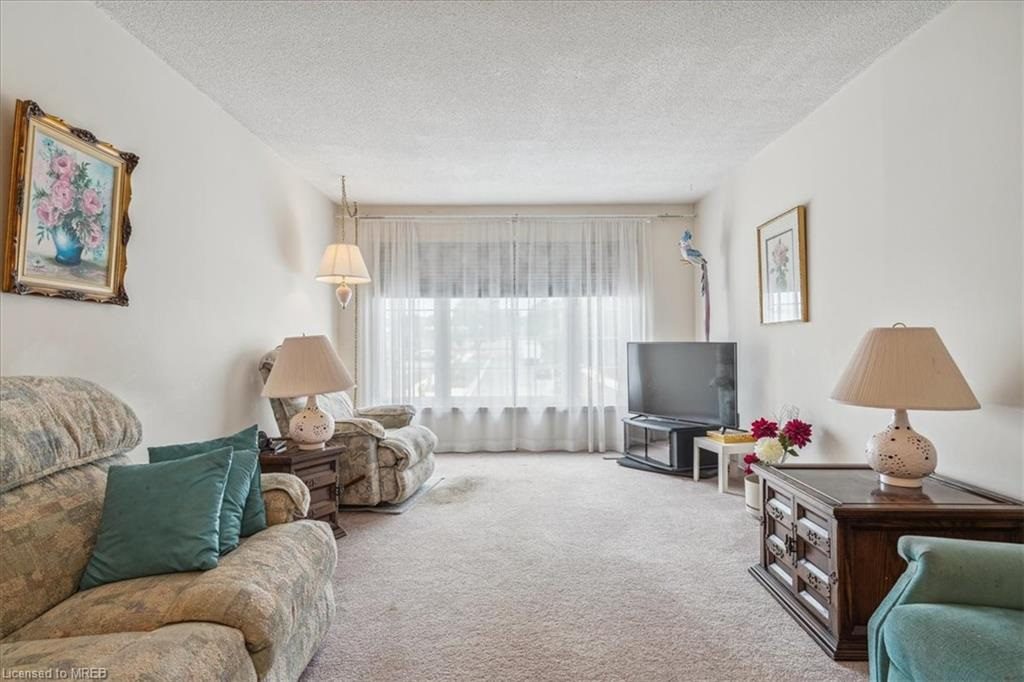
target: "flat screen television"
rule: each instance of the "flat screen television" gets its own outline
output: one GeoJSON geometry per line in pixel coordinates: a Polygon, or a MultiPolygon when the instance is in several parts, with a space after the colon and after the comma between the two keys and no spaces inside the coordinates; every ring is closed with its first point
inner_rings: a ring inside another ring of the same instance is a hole
{"type": "Polygon", "coordinates": [[[628,412],[640,415],[666,418],[715,426],[738,428],[736,352],[736,344],[732,342],[719,343],[703,342],[634,342],[628,344],[628,412]]]}

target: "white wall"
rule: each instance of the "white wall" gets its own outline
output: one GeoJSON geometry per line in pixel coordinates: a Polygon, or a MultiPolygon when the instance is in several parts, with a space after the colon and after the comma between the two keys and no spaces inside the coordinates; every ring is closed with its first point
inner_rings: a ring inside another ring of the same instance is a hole
{"type": "Polygon", "coordinates": [[[1022,4],[973,2],[956,4],[890,51],[807,118],[748,162],[698,205],[697,245],[711,258],[714,338],[740,342],[740,411],[744,421],[773,412],[782,402],[798,405],[817,432],[806,460],[861,461],[865,440],[889,421],[887,412],[832,403],[827,398],[862,334],[870,327],[896,323],[936,327],[984,407],[978,412],[916,412],[910,418],[939,448],[939,473],[1017,496],[1024,494],[1024,363],[1022,303],[1022,4]],[[763,327],[758,322],[756,226],[796,204],[807,204],[810,323],[763,327]]]}
{"type": "Polygon", "coordinates": [[[0,112],[3,210],[6,215],[11,135],[15,98],[36,100],[43,108],[142,158],[133,175],[132,236],[127,253],[126,288],[131,300],[129,308],[7,294],[0,296],[0,371],[4,374],[74,375],[94,380],[115,392],[135,408],[144,426],[144,445],[218,436],[258,421],[263,428],[274,428],[255,367],[259,355],[289,334],[329,332],[334,315],[330,288],[312,279],[322,249],[332,236],[333,203],[306,183],[259,140],[90,3],[3,3],[0,7],[0,112]]]}
{"type": "MultiPolygon", "coordinates": [[[[655,215],[666,214],[687,217],[654,219],[648,233],[651,276],[655,286],[649,302],[649,311],[651,341],[692,340],[694,336],[694,300],[695,282],[699,281],[693,269],[679,261],[677,243],[684,229],[693,229],[693,206],[688,204],[660,205],[591,205],[503,206],[360,206],[360,213],[365,216],[496,215],[655,215]]],[[[339,315],[337,333],[339,353],[348,367],[353,367],[355,332],[355,313],[357,302],[339,315]]],[[[353,224],[349,220],[347,241],[354,241],[353,224]]]]}

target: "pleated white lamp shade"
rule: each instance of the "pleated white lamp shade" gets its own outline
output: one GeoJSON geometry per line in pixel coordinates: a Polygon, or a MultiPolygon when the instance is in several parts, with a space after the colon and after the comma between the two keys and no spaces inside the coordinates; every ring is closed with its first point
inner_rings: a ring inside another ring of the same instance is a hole
{"type": "Polygon", "coordinates": [[[861,406],[907,410],[965,410],[980,409],[978,401],[934,328],[897,326],[888,328],[873,328],[865,334],[831,395],[832,399],[844,403],[861,406]]]}
{"type": "Polygon", "coordinates": [[[371,282],[369,273],[358,246],[353,244],[335,243],[328,246],[323,254],[316,278],[319,281],[331,283],[365,284],[371,282]]]}
{"type": "Polygon", "coordinates": [[[291,398],[309,396],[346,390],[354,386],[355,382],[325,335],[285,338],[275,363],[262,392],[263,397],[278,398],[291,398]]]}

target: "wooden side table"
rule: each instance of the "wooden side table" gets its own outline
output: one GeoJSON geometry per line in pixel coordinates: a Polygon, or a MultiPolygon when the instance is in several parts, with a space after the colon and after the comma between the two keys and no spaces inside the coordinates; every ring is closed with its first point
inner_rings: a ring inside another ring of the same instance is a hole
{"type": "Polygon", "coordinates": [[[338,475],[338,456],[344,449],[339,447],[329,447],[319,450],[307,451],[291,445],[286,449],[278,453],[266,451],[260,453],[260,461],[261,471],[265,473],[287,473],[299,477],[310,491],[310,506],[307,518],[324,521],[330,525],[336,537],[344,536],[345,532],[338,523],[338,504],[341,497],[341,486],[338,475]]]}
{"type": "MultiPolygon", "coordinates": [[[[719,493],[726,493],[728,485],[728,467],[733,457],[744,455],[754,452],[754,442],[727,443],[715,440],[709,437],[703,436],[693,439],[694,458],[699,461],[699,451],[704,450],[714,452],[718,457],[718,487],[719,493]]],[[[693,467],[693,477],[695,481],[700,481],[700,467],[693,467]]]]}
{"type": "Polygon", "coordinates": [[[762,530],[759,562],[749,571],[818,644],[835,660],[867,660],[867,621],[907,567],[897,552],[897,542],[903,534],[1018,543],[1024,542],[1024,506],[1016,500],[935,475],[925,478],[923,487],[917,489],[882,486],[876,473],[864,465],[772,465],[754,464],[754,471],[761,479],[762,530]]]}

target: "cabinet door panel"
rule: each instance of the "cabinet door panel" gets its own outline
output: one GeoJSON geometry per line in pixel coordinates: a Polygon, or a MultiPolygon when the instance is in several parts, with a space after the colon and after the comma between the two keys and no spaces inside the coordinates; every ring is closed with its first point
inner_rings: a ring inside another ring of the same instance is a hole
{"type": "Polygon", "coordinates": [[[766,536],[765,541],[766,550],[769,558],[783,563],[790,569],[795,568],[795,564],[794,555],[792,549],[793,540],[788,530],[780,527],[766,536]]]}
{"type": "Polygon", "coordinates": [[[798,588],[798,596],[802,604],[806,606],[808,612],[812,614],[825,625],[831,627],[831,611],[821,597],[814,590],[804,589],[807,584],[800,581],[801,588],[798,588]]]}
{"type": "Polygon", "coordinates": [[[301,478],[305,479],[320,474],[336,471],[336,463],[333,461],[322,461],[322,462],[310,465],[299,466],[295,467],[295,474],[301,478]]]}
{"type": "Polygon", "coordinates": [[[795,578],[791,569],[787,566],[781,563],[774,561],[770,561],[767,568],[770,575],[774,578],[789,591],[795,590],[795,578]]]}
{"type": "Polygon", "coordinates": [[[308,518],[319,519],[323,517],[331,516],[331,520],[333,520],[333,514],[338,510],[333,500],[328,499],[317,502],[311,504],[308,515],[308,518]]]}
{"type": "Polygon", "coordinates": [[[332,469],[311,474],[307,471],[301,471],[301,478],[308,488],[313,489],[329,485],[333,486],[336,482],[337,476],[335,471],[332,469]]]}
{"type": "Polygon", "coordinates": [[[831,556],[831,533],[827,528],[828,522],[815,516],[802,516],[798,521],[796,527],[796,532],[799,537],[817,549],[826,556],[831,556]]]}
{"type": "Polygon", "coordinates": [[[787,564],[787,567],[790,563],[790,556],[786,548],[786,545],[784,540],[775,535],[768,535],[765,540],[765,545],[769,560],[779,561],[787,564]]]}
{"type": "Polygon", "coordinates": [[[832,563],[831,558],[812,545],[808,543],[802,538],[798,538],[796,545],[796,556],[797,562],[806,562],[811,564],[823,574],[826,575],[830,574],[832,570],[832,563]]]}
{"type": "Polygon", "coordinates": [[[795,569],[795,591],[807,611],[834,632],[835,628],[835,607],[836,601],[831,577],[834,569],[832,554],[832,519],[825,511],[807,503],[800,495],[794,499],[795,569]]]}
{"type": "Polygon", "coordinates": [[[814,564],[802,558],[798,563],[797,569],[797,573],[803,583],[812,589],[824,600],[825,604],[829,604],[831,600],[831,583],[828,575],[814,564]]]}
{"type": "Polygon", "coordinates": [[[793,498],[787,491],[777,488],[771,484],[766,484],[765,493],[765,506],[764,513],[767,518],[771,518],[777,523],[788,528],[792,528],[793,518],[793,498]]]}

